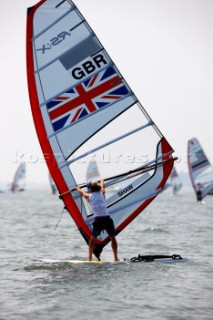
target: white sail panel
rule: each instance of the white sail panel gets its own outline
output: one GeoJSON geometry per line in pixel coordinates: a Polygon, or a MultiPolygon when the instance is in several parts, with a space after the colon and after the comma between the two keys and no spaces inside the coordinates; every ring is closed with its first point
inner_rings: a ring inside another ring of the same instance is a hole
{"type": "Polygon", "coordinates": [[[51,0],[51,3],[47,2],[43,2],[40,6],[40,10],[36,11],[35,14],[35,21],[39,21],[39,23],[34,23],[34,34],[39,34],[51,26],[52,23],[54,23],[64,15],[68,13],[72,8],[71,4],[66,1],[61,2],[57,0],[51,0]],[[53,10],[55,9],[58,5],[58,10],[53,10]],[[47,16],[48,14],[48,18],[47,20],[47,16]]]}
{"type": "Polygon", "coordinates": [[[66,91],[70,88],[70,78],[69,74],[64,72],[64,69],[59,60],[58,60],[53,63],[39,72],[39,80],[43,85],[43,97],[39,99],[39,100],[41,107],[45,105],[45,101],[50,102],[55,98],[56,93],[58,93],[57,97],[58,96],[62,93],[66,91]],[[61,78],[63,78],[63,81],[61,81],[61,78]],[[54,79],[54,81],[53,81],[49,79],[54,79]],[[57,73],[57,77],[55,76],[57,73]]]}
{"type": "Polygon", "coordinates": [[[155,162],[156,156],[156,146],[159,140],[155,133],[154,133],[152,125],[143,126],[144,117],[142,113],[137,114],[135,106],[134,106],[125,112],[125,116],[123,114],[112,121],[101,130],[96,133],[92,137],[87,139],[83,145],[77,149],[75,153],[72,153],[71,157],[67,159],[68,165],[71,161],[70,168],[79,183],[85,181],[86,175],[86,169],[83,163],[81,164],[82,155],[87,154],[89,159],[96,159],[99,166],[100,175],[105,177],[116,175],[129,170],[133,170],[151,161],[155,162]],[[134,125],[141,121],[142,126],[138,127],[134,125]],[[146,144],[149,139],[153,140],[153,144],[146,144]],[[96,146],[95,152],[89,152],[96,146]],[[134,131],[135,127],[141,129],[135,132],[134,131]],[[133,121],[136,115],[137,121],[133,121]]]}

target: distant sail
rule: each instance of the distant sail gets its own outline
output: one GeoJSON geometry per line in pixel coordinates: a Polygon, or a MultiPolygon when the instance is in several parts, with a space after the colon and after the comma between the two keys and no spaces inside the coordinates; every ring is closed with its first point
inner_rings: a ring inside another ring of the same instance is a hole
{"type": "Polygon", "coordinates": [[[23,191],[25,190],[26,178],[26,165],[25,163],[21,163],[16,171],[11,187],[11,191],[14,192],[23,191]]]}
{"type": "Polygon", "coordinates": [[[188,162],[189,174],[191,179],[192,185],[199,201],[201,201],[205,196],[213,194],[213,169],[209,161],[200,144],[196,138],[194,138],[188,141],[188,162]]]}
{"type": "Polygon", "coordinates": [[[182,188],[182,184],[179,176],[175,167],[174,165],[170,176],[170,180],[173,192],[173,194],[175,194],[182,188]]]}
{"type": "Polygon", "coordinates": [[[91,160],[88,165],[86,173],[86,181],[89,182],[93,180],[100,180],[101,178],[99,171],[98,166],[96,162],[91,160]]]}
{"type": "Polygon", "coordinates": [[[49,179],[50,185],[52,192],[52,194],[56,194],[57,192],[57,188],[50,174],[49,175],[49,179]]]}
{"type": "MultiPolygon", "coordinates": [[[[28,10],[27,31],[27,67],[29,94],[34,121],[38,137],[50,172],[56,184],[67,209],[87,243],[90,239],[94,217],[74,187],[79,184],[84,188],[88,178],[87,173],[88,164],[84,162],[86,157],[97,158],[100,176],[105,179],[106,188],[110,186],[119,191],[113,194],[106,193],[108,211],[114,222],[117,234],[123,230],[160,192],[169,176],[173,166],[173,150],[138,100],[87,22],[71,0],[43,0],[28,10]],[[143,162],[143,155],[147,155],[147,162],[143,162]]],[[[110,240],[105,231],[98,237],[94,253],[98,258],[103,248],[110,240]]]]}
{"type": "MultiPolygon", "coordinates": [[[[90,160],[88,166],[86,176],[86,181],[88,182],[92,181],[97,180],[97,181],[101,179],[100,173],[98,167],[98,165],[96,161],[90,160]]],[[[110,192],[111,194],[116,192],[121,191],[121,187],[120,189],[113,181],[113,184],[107,184],[106,193],[110,192]]]]}

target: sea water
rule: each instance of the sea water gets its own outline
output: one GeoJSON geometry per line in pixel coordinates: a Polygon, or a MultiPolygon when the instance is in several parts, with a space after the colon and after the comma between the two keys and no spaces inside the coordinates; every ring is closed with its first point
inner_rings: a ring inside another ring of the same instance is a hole
{"type": "MultiPolygon", "coordinates": [[[[83,260],[87,258],[87,246],[69,215],[65,210],[58,227],[55,229],[63,208],[62,201],[56,196],[52,195],[49,189],[31,190],[13,194],[8,192],[0,195],[0,248],[1,252],[0,267],[0,320],[66,320],[70,319],[85,320],[97,319],[102,320],[115,319],[130,320],[128,319],[189,320],[213,319],[213,267],[213,248],[212,244],[213,228],[213,197],[209,196],[205,198],[205,204],[196,204],[194,192],[182,189],[175,197],[168,191],[164,191],[122,232],[117,237],[120,259],[133,257],[139,254],[179,254],[184,258],[188,258],[187,262],[170,264],[156,263],[116,263],[90,265],[82,264],[71,264],[66,262],[52,263],[45,262],[41,259],[62,260],[77,259],[83,260]]],[[[112,261],[113,257],[110,244],[104,248],[102,256],[103,260],[112,261]]]]}

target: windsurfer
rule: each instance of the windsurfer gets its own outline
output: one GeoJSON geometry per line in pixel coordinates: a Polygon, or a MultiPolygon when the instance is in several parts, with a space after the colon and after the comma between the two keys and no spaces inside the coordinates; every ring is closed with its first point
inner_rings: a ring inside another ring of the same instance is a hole
{"type": "Polygon", "coordinates": [[[197,183],[195,187],[197,196],[197,201],[202,201],[202,193],[203,185],[201,183],[197,183]]]}
{"type": "Polygon", "coordinates": [[[108,234],[111,239],[111,243],[115,261],[119,261],[118,257],[117,250],[118,245],[115,236],[115,230],[114,223],[109,214],[106,207],[105,194],[104,182],[103,178],[100,182],[96,181],[93,181],[87,184],[88,192],[84,192],[78,185],[76,188],[81,195],[90,203],[95,219],[93,224],[93,228],[92,235],[89,242],[89,251],[88,260],[91,261],[92,259],[92,254],[95,247],[95,241],[98,235],[100,235],[101,231],[106,230],[108,234]]]}

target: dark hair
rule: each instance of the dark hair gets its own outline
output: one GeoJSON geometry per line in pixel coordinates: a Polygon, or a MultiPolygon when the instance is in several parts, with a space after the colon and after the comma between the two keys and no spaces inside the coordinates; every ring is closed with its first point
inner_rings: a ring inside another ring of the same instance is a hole
{"type": "Polygon", "coordinates": [[[97,192],[101,191],[101,187],[100,183],[96,181],[92,181],[91,184],[92,193],[93,192],[97,192]]]}

